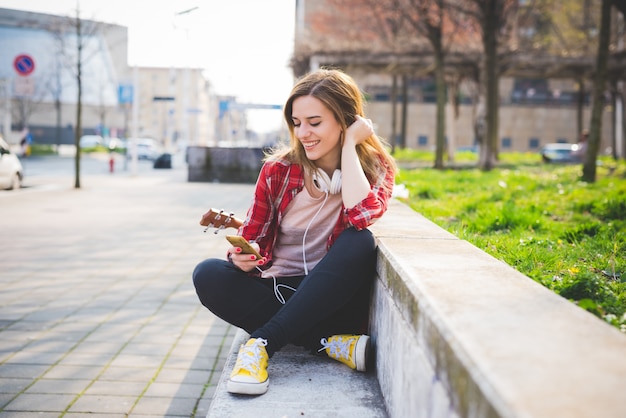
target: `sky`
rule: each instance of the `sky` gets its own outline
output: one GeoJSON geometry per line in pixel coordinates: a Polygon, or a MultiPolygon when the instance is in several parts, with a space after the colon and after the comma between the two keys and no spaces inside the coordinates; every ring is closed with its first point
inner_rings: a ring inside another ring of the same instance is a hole
{"type": "MultiPolygon", "coordinates": [[[[129,65],[167,67],[173,66],[203,68],[216,94],[236,96],[239,102],[283,105],[294,82],[288,63],[292,53],[295,15],[295,0],[0,0],[0,8],[5,8],[54,14],[75,16],[78,4],[82,18],[127,26],[129,33],[129,65]]],[[[257,123],[259,130],[269,129],[259,118],[280,118],[279,111],[256,111],[249,115],[251,124],[257,123]]]]}

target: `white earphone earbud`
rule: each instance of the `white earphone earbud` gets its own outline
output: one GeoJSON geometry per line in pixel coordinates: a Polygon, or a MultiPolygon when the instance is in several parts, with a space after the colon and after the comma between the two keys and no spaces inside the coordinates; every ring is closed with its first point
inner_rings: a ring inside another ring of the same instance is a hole
{"type": "Polygon", "coordinates": [[[341,191],[341,170],[337,169],[333,172],[332,179],[327,175],[325,171],[321,169],[317,169],[312,175],[312,179],[314,184],[317,189],[325,193],[335,194],[339,194],[341,191]]]}

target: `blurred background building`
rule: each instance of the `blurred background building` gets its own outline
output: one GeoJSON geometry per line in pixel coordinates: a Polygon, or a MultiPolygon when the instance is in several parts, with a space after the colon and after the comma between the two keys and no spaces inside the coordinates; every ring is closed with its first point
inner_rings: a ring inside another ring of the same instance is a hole
{"type": "MultiPolygon", "coordinates": [[[[436,93],[432,47],[423,31],[402,27],[412,6],[385,1],[377,4],[344,0],[297,0],[296,5],[296,23],[293,67],[297,76],[321,67],[335,67],[344,69],[356,79],[367,97],[367,112],[377,124],[377,132],[394,144],[404,141],[407,148],[430,150],[435,148],[436,116],[436,93]],[[392,110],[394,78],[398,89],[395,98],[398,114],[403,101],[407,102],[405,139],[401,139],[401,116],[397,116],[394,130],[392,110]],[[405,94],[399,87],[404,77],[407,85],[405,94]]],[[[530,8],[537,3],[519,1],[516,15],[510,26],[510,35],[500,49],[503,59],[499,84],[499,151],[537,152],[546,143],[562,142],[577,143],[582,129],[588,129],[591,113],[590,99],[595,66],[600,6],[597,1],[586,0],[578,2],[569,2],[565,12],[560,9],[559,2],[551,3],[555,10],[530,8]],[[545,39],[553,40],[551,45],[540,44],[545,39]]],[[[446,82],[458,82],[459,107],[454,110],[448,97],[446,115],[446,135],[453,136],[455,146],[463,150],[476,146],[475,122],[478,104],[476,100],[476,78],[483,52],[479,36],[469,31],[454,42],[447,43],[444,35],[446,82]]],[[[614,13],[613,57],[609,63],[610,89],[614,80],[624,80],[624,22],[620,13],[614,13]]],[[[616,115],[613,99],[607,92],[606,105],[602,114],[601,153],[610,153],[617,130],[623,129],[622,113],[616,115]]]]}
{"type": "MultiPolygon", "coordinates": [[[[72,21],[65,17],[5,9],[0,9],[0,71],[4,134],[10,140],[24,128],[28,127],[36,142],[54,144],[73,144],[78,90],[76,80],[77,40],[72,21]],[[19,59],[32,60],[32,72],[18,71],[19,59]],[[9,125],[12,132],[8,132],[9,125]]],[[[120,26],[85,21],[93,30],[83,39],[82,79],[83,125],[85,133],[96,133],[106,136],[123,135],[128,115],[124,106],[119,103],[118,90],[121,85],[131,82],[131,74],[127,65],[127,28],[120,26]]]]}
{"type": "Polygon", "coordinates": [[[200,145],[213,145],[215,141],[215,117],[217,110],[217,98],[212,94],[209,82],[204,78],[202,69],[196,68],[153,68],[139,67],[138,72],[139,106],[139,136],[160,139],[167,150],[177,146],[181,148],[189,144],[200,145]]]}
{"type": "MultiPolygon", "coordinates": [[[[28,128],[35,142],[41,144],[74,144],[78,90],[76,76],[79,44],[83,45],[81,63],[82,105],[82,135],[99,135],[103,137],[126,138],[131,136],[133,126],[132,103],[135,92],[138,100],[137,133],[139,137],[156,139],[166,150],[189,145],[216,145],[216,134],[224,130],[224,115],[219,113],[220,98],[214,95],[209,82],[200,68],[171,68],[141,67],[136,72],[128,64],[128,31],[126,27],[84,19],[80,19],[83,36],[79,41],[76,35],[76,19],[61,16],[0,8],[0,124],[2,133],[10,143],[18,143],[24,128],[28,128]]],[[[229,124],[245,123],[245,117],[238,109],[228,109],[229,124]]]]}

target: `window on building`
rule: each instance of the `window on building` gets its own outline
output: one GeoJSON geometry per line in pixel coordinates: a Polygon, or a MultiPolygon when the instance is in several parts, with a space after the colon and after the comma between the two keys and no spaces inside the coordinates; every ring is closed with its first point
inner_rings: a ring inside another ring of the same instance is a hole
{"type": "Polygon", "coordinates": [[[501,145],[503,149],[510,149],[512,146],[512,141],[510,137],[503,137],[501,141],[501,145]]]}
{"type": "Polygon", "coordinates": [[[530,138],[529,141],[529,149],[538,149],[540,145],[540,140],[537,138],[530,138]]]}
{"type": "Polygon", "coordinates": [[[419,135],[418,138],[418,145],[420,146],[424,146],[428,145],[428,137],[425,135],[419,135]]]}
{"type": "Polygon", "coordinates": [[[520,103],[535,104],[547,102],[550,96],[550,92],[548,86],[548,81],[544,79],[519,78],[514,80],[514,84],[511,99],[513,103],[520,103]]]}

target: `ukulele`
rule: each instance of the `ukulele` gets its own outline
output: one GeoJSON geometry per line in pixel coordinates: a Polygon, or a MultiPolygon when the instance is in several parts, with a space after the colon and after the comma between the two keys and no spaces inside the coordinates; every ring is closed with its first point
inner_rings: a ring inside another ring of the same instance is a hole
{"type": "Polygon", "coordinates": [[[215,228],[214,234],[217,234],[221,230],[228,228],[233,228],[238,229],[243,223],[243,221],[235,217],[233,213],[225,214],[223,210],[218,210],[211,208],[208,212],[203,215],[199,224],[206,227],[204,231],[205,232],[210,228],[215,228]]]}

